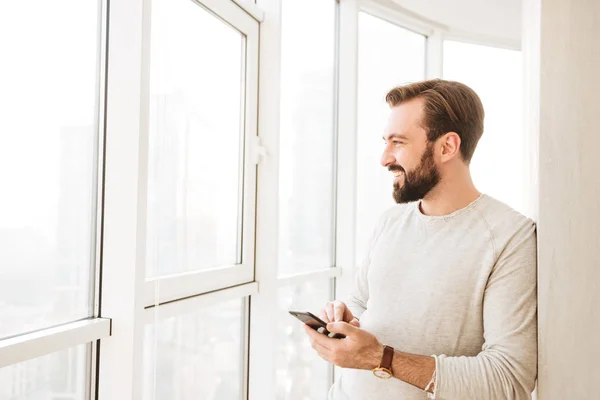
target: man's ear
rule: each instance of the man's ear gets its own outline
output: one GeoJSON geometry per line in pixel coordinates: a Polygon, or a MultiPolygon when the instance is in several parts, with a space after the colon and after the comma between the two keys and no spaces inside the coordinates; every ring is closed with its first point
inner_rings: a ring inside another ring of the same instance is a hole
{"type": "Polygon", "coordinates": [[[461,139],[459,135],[455,132],[448,132],[440,138],[441,146],[441,161],[445,162],[460,156],[460,151],[461,139]]]}

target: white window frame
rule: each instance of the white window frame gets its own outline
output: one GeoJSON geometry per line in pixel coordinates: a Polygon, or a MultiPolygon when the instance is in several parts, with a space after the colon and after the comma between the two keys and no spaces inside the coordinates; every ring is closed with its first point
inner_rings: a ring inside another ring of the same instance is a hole
{"type": "MultiPolygon", "coordinates": [[[[245,117],[244,133],[243,198],[242,229],[242,263],[209,270],[201,270],[165,276],[158,276],[145,280],[144,306],[150,306],[250,282],[254,280],[254,265],[256,177],[256,166],[260,161],[259,155],[261,150],[257,137],[259,25],[258,21],[233,2],[218,0],[196,0],[195,2],[216,15],[246,37],[244,102],[245,106],[242,113],[245,117]]],[[[147,166],[140,172],[147,176],[147,166]]]]}
{"type": "Polygon", "coordinates": [[[402,7],[392,0],[359,0],[359,8],[358,12],[362,11],[393,24],[426,37],[426,44],[425,75],[426,79],[441,78],[443,70],[443,41],[447,35],[448,29],[446,26],[424,18],[402,7]]]}
{"type": "Polygon", "coordinates": [[[91,365],[86,366],[86,393],[90,399],[95,400],[97,370],[96,366],[97,356],[97,345],[101,339],[107,338],[111,335],[112,327],[112,319],[100,317],[100,288],[101,236],[103,197],[103,165],[102,156],[104,148],[104,126],[106,83],[106,63],[107,21],[108,15],[107,0],[98,0],[99,39],[97,50],[98,51],[97,98],[96,122],[98,135],[95,150],[97,157],[97,163],[94,168],[96,183],[94,194],[96,199],[96,222],[92,236],[94,240],[95,257],[94,264],[88,267],[93,268],[91,275],[95,279],[90,284],[90,295],[92,303],[92,313],[91,317],[16,335],[6,338],[0,339],[0,368],[7,367],[53,353],[69,349],[82,344],[91,344],[91,352],[87,352],[91,365]]]}
{"type": "Polygon", "coordinates": [[[4,339],[0,341],[0,368],[12,365],[21,362],[36,358],[82,344],[87,343],[110,336],[110,320],[102,318],[89,318],[48,328],[4,339]]]}
{"type": "Polygon", "coordinates": [[[348,293],[352,287],[356,263],[356,181],[357,171],[356,156],[357,152],[358,68],[358,20],[360,8],[360,0],[342,0],[340,4],[339,67],[338,99],[338,165],[345,167],[338,168],[337,185],[336,258],[336,264],[342,274],[336,280],[335,297],[339,298],[341,293],[348,293]]]}
{"type": "MultiPolygon", "coordinates": [[[[258,175],[256,269],[256,280],[259,286],[259,292],[250,298],[250,322],[248,400],[276,399],[276,349],[273,344],[277,342],[277,321],[280,315],[278,304],[278,289],[290,285],[299,285],[308,281],[321,282],[336,280],[342,276],[342,270],[338,265],[340,253],[337,249],[337,240],[333,242],[335,251],[334,265],[331,267],[285,275],[279,275],[279,177],[279,149],[280,121],[281,39],[282,7],[281,0],[258,0],[256,5],[264,11],[265,18],[261,26],[261,38],[259,80],[260,91],[259,110],[259,132],[262,142],[267,149],[269,155],[259,167],[258,175]]],[[[334,199],[336,208],[339,197],[336,192],[339,186],[338,179],[334,177],[334,199]]],[[[341,129],[336,114],[333,134],[338,136],[341,129]]],[[[334,154],[334,173],[339,172],[339,154],[334,154]]],[[[339,233],[339,214],[334,211],[335,224],[333,229],[339,233]]],[[[340,13],[346,0],[342,0],[339,5],[340,13]]],[[[336,75],[336,89],[340,77],[336,75]]],[[[338,97],[337,109],[342,99],[338,97]]],[[[339,57],[335,64],[338,70],[339,57]]],[[[334,153],[339,152],[336,145],[334,153]]]]}
{"type": "Polygon", "coordinates": [[[209,298],[227,299],[232,296],[247,297],[257,292],[257,286],[254,282],[254,252],[256,169],[264,153],[257,138],[258,52],[259,26],[257,20],[262,14],[258,8],[220,0],[200,0],[195,2],[212,12],[246,36],[245,73],[245,100],[243,228],[242,264],[213,270],[192,272],[145,279],[146,231],[146,209],[148,166],[150,43],[151,0],[130,0],[111,4],[110,25],[121,28],[109,30],[109,85],[115,81],[108,94],[104,237],[104,246],[102,314],[113,317],[113,336],[101,342],[100,355],[98,399],[105,400],[127,397],[137,399],[143,396],[143,354],[144,326],[151,316],[170,315],[177,310],[199,304],[209,298]],[[170,303],[179,300],[181,304],[170,303]]]}
{"type": "MultiPolygon", "coordinates": [[[[163,320],[184,315],[193,314],[199,310],[215,305],[226,303],[232,300],[244,299],[242,313],[243,317],[242,330],[247,333],[241,338],[244,351],[242,355],[243,367],[241,372],[243,381],[241,383],[242,399],[248,399],[249,365],[249,337],[248,333],[250,328],[249,299],[258,293],[258,282],[249,283],[204,294],[184,299],[180,301],[175,301],[157,306],[148,307],[144,310],[143,319],[143,325],[151,325],[163,320]]],[[[232,362],[236,362],[240,360],[232,360],[232,362]]],[[[145,390],[142,386],[141,391],[145,390]]]]}

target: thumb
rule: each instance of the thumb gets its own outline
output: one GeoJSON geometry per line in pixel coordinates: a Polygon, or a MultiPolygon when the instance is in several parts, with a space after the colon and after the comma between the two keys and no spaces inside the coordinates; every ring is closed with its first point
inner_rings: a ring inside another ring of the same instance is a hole
{"type": "Polygon", "coordinates": [[[328,324],[327,325],[327,329],[329,332],[342,334],[346,336],[350,336],[356,334],[360,329],[348,323],[344,322],[333,322],[328,324]]]}

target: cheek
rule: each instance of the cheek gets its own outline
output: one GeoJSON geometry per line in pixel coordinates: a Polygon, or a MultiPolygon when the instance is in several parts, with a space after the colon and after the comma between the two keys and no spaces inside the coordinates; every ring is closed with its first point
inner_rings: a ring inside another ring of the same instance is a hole
{"type": "Polygon", "coordinates": [[[402,166],[407,172],[415,168],[416,164],[415,163],[416,158],[414,157],[408,149],[404,148],[395,149],[394,154],[395,159],[398,165],[402,166]]]}

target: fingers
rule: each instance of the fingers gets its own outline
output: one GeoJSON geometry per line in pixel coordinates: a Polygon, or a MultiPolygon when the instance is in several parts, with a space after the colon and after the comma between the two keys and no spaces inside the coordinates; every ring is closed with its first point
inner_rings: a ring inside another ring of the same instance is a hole
{"type": "Polygon", "coordinates": [[[311,340],[311,347],[323,358],[327,360],[327,357],[329,357],[331,353],[331,350],[321,345],[317,342],[311,340]]]}
{"type": "Polygon", "coordinates": [[[335,300],[327,303],[324,309],[319,312],[319,316],[323,321],[327,323],[332,322],[346,322],[358,327],[360,324],[357,319],[352,313],[345,303],[339,300],[335,300]]]}
{"type": "Polygon", "coordinates": [[[355,334],[361,330],[358,327],[348,323],[344,322],[335,322],[333,323],[328,323],[327,328],[328,331],[334,333],[340,333],[346,336],[351,336],[355,334]]]}
{"type": "Polygon", "coordinates": [[[326,308],[322,308],[324,309],[321,309],[318,315],[320,319],[327,323],[332,322],[329,318],[326,311],[326,308]]]}
{"type": "Polygon", "coordinates": [[[323,338],[330,341],[330,339],[323,335],[306,326],[305,325],[305,330],[308,335],[311,346],[318,354],[323,360],[329,361],[331,354],[331,349],[326,346],[322,343],[323,338]]]}
{"type": "Polygon", "coordinates": [[[334,306],[333,302],[328,302],[325,308],[326,316],[327,316],[327,320],[324,321],[326,322],[333,322],[335,321],[334,306]]]}
{"type": "Polygon", "coordinates": [[[344,315],[344,319],[343,317],[342,321],[350,323],[352,320],[356,319],[348,307],[344,304],[345,308],[344,315]]]}
{"type": "Polygon", "coordinates": [[[344,316],[346,312],[347,308],[345,304],[342,302],[337,300],[333,302],[334,320],[334,321],[338,322],[340,321],[344,321],[344,316]]]}
{"type": "Polygon", "coordinates": [[[321,345],[322,346],[328,348],[327,343],[328,340],[333,340],[328,337],[328,336],[318,332],[312,328],[308,327],[310,326],[304,325],[304,329],[308,336],[311,341],[315,341],[321,345]]]}
{"type": "Polygon", "coordinates": [[[327,303],[321,315],[322,319],[326,322],[338,322],[342,321],[349,322],[353,319],[353,315],[346,305],[346,304],[339,300],[335,300],[327,303]]]}

